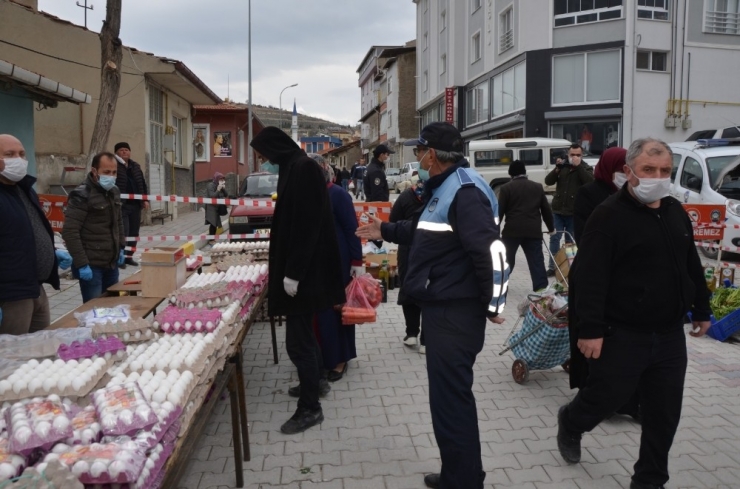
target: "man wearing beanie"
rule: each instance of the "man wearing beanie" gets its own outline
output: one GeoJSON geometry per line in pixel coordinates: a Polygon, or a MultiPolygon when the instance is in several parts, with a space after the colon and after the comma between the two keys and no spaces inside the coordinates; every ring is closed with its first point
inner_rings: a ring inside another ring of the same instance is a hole
{"type": "MultiPolygon", "coordinates": [[[[127,142],[120,142],[115,145],[114,149],[118,167],[116,186],[122,194],[148,194],[148,189],[141,166],[130,158],[131,148],[127,142]]],[[[121,199],[124,231],[126,237],[138,237],[141,223],[141,209],[149,209],[149,202],[144,200],[135,200],[121,199]]],[[[127,265],[138,266],[138,263],[133,260],[133,250],[126,250],[125,263],[122,268],[127,265]]],[[[136,247],[136,241],[127,241],[127,247],[136,247]]]]}
{"type": "Polygon", "coordinates": [[[548,282],[544,262],[542,232],[542,220],[550,233],[554,232],[553,216],[542,185],[528,180],[525,165],[521,160],[516,160],[510,165],[508,173],[513,179],[501,187],[499,197],[499,213],[501,220],[505,222],[502,233],[502,240],[506,248],[507,261],[513,273],[516,255],[520,245],[523,250],[529,267],[533,291],[537,291],[548,287],[548,282]]]}

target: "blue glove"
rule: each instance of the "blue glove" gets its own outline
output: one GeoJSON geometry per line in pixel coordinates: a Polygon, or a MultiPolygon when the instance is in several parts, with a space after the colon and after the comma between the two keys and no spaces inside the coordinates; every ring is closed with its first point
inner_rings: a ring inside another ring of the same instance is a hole
{"type": "Polygon", "coordinates": [[[124,264],[125,260],[125,257],[124,250],[121,250],[119,256],[118,260],[118,264],[119,266],[124,264]]]}
{"type": "Polygon", "coordinates": [[[80,280],[88,281],[92,280],[93,276],[93,273],[89,265],[87,265],[78,270],[80,280]]]}
{"type": "Polygon", "coordinates": [[[59,263],[59,268],[66,270],[70,268],[73,262],[72,258],[68,251],[64,250],[57,249],[55,252],[56,257],[59,263]]]}

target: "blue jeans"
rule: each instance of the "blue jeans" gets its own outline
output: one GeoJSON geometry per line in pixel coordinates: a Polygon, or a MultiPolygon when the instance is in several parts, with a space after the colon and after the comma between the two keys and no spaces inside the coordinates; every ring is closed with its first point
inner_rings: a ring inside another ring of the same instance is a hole
{"type": "Polygon", "coordinates": [[[119,272],[118,268],[108,269],[90,266],[93,273],[92,279],[88,281],[79,279],[79,269],[72,267],[72,275],[79,280],[79,284],[83,300],[83,304],[95,298],[100,297],[107,288],[115,284],[119,281],[119,272]]]}
{"type": "MultiPolygon", "coordinates": [[[[566,231],[570,234],[565,234],[565,242],[568,243],[573,243],[574,227],[574,217],[555,213],[553,213],[555,231],[566,231]]],[[[552,256],[556,255],[560,248],[561,238],[564,233],[560,232],[557,232],[550,237],[550,245],[549,247],[552,255],[549,259],[549,269],[554,271],[555,265],[552,256]]]]}
{"type": "Polygon", "coordinates": [[[341,182],[342,187],[346,192],[348,189],[349,180],[345,179],[344,178],[341,182]]]}

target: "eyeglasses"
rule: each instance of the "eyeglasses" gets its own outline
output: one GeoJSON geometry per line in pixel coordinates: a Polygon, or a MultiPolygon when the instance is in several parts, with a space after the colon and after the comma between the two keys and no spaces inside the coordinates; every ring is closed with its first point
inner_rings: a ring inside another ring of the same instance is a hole
{"type": "Polygon", "coordinates": [[[428,148],[419,148],[417,147],[413,149],[413,152],[414,156],[419,156],[419,153],[424,151],[428,151],[428,148]]]}

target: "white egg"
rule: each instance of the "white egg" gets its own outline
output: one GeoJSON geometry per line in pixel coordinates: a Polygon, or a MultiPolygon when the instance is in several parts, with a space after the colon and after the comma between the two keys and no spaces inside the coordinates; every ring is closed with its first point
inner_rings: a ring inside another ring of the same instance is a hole
{"type": "Polygon", "coordinates": [[[108,472],[112,479],[117,479],[121,473],[125,472],[127,468],[126,464],[120,460],[113,460],[108,466],[108,472]]]}
{"type": "Polygon", "coordinates": [[[31,367],[35,367],[39,365],[39,364],[38,360],[34,359],[32,359],[27,362],[27,364],[31,367]]]}
{"type": "Polygon", "coordinates": [[[35,434],[39,437],[43,439],[47,438],[50,432],[51,428],[51,424],[46,421],[41,421],[35,425],[35,434]]]}
{"type": "Polygon", "coordinates": [[[58,458],[59,458],[59,454],[63,453],[69,450],[69,446],[63,443],[62,443],[55,445],[52,449],[52,453],[48,455],[45,459],[47,462],[52,460],[55,459],[55,458],[49,458],[53,456],[51,455],[56,455],[56,458],[58,458]]]}
{"type": "Polygon", "coordinates": [[[52,360],[48,359],[43,360],[40,365],[47,368],[53,364],[52,360]]]}
{"type": "Polygon", "coordinates": [[[85,428],[81,433],[80,436],[81,440],[85,443],[89,443],[95,440],[95,439],[97,435],[96,431],[93,430],[89,428],[85,428]]]}
{"type": "Polygon", "coordinates": [[[43,389],[45,393],[47,393],[51,392],[54,387],[56,386],[56,381],[54,377],[47,377],[43,382],[43,389]]]}
{"type": "Polygon", "coordinates": [[[98,459],[94,461],[90,467],[90,474],[94,477],[100,477],[103,473],[107,471],[108,465],[106,461],[98,459]]]}
{"type": "Polygon", "coordinates": [[[122,337],[123,342],[129,342],[131,338],[131,335],[127,332],[125,332],[122,337]]]}
{"type": "Polygon", "coordinates": [[[119,421],[120,421],[127,426],[131,425],[133,422],[133,414],[130,410],[126,409],[122,409],[118,416],[119,421]]]}
{"type": "Polygon", "coordinates": [[[63,415],[60,415],[55,418],[53,422],[53,426],[57,431],[61,432],[65,432],[68,428],[70,424],[68,417],[63,415]]]}
{"type": "Polygon", "coordinates": [[[25,426],[19,428],[14,431],[13,436],[15,441],[17,441],[21,445],[25,445],[31,437],[32,433],[31,429],[25,426]]]}
{"type": "Polygon", "coordinates": [[[72,468],[72,472],[75,476],[79,477],[88,472],[90,467],[88,463],[87,462],[82,460],[78,460],[73,466],[72,468]]]}
{"type": "Polygon", "coordinates": [[[18,395],[27,387],[27,383],[24,380],[20,379],[14,382],[12,387],[13,391],[16,395],[18,395]]]}
{"type": "Polygon", "coordinates": [[[40,378],[35,378],[28,383],[28,389],[31,395],[35,394],[38,391],[42,389],[43,385],[43,380],[40,378]]]}
{"type": "Polygon", "coordinates": [[[73,389],[75,392],[79,392],[82,388],[84,384],[84,382],[82,378],[78,377],[73,380],[72,381],[71,385],[73,389]]]}

